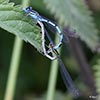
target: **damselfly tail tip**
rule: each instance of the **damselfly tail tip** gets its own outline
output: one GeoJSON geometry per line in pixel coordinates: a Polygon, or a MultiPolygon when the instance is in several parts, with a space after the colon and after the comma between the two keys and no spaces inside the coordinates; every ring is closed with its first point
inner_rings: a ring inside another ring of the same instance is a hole
{"type": "Polygon", "coordinates": [[[74,97],[74,98],[78,98],[80,95],[80,91],[77,89],[73,89],[72,93],[74,97]]]}

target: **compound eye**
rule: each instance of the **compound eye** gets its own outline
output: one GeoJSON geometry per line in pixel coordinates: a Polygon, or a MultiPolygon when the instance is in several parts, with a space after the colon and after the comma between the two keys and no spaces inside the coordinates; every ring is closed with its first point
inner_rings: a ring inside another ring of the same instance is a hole
{"type": "Polygon", "coordinates": [[[30,6],[26,8],[26,10],[31,11],[32,9],[32,7],[30,6]]]}

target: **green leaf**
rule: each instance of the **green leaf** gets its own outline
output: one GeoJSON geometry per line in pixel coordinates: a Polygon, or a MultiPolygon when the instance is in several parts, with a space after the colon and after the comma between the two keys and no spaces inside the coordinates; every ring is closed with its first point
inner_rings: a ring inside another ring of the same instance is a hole
{"type": "Polygon", "coordinates": [[[0,4],[5,4],[9,2],[9,0],[0,0],[0,4]]]}
{"type": "Polygon", "coordinates": [[[0,3],[0,27],[18,36],[27,42],[31,43],[39,52],[42,52],[41,36],[40,30],[41,31],[40,27],[36,25],[37,21],[32,19],[31,17],[25,15],[25,14],[22,7],[20,6],[14,6],[14,3],[1,3],[2,2],[1,1],[3,2],[4,0],[1,0],[0,3]]]}
{"type": "Polygon", "coordinates": [[[47,8],[48,6],[48,10],[49,8],[54,15],[55,13],[55,17],[59,19],[60,24],[63,24],[65,26],[69,26],[73,29],[75,29],[78,35],[92,50],[94,50],[98,47],[99,41],[98,32],[96,28],[95,27],[93,20],[91,16],[91,12],[88,9],[87,5],[86,5],[84,0],[44,0],[44,3],[45,1],[47,8]]]}

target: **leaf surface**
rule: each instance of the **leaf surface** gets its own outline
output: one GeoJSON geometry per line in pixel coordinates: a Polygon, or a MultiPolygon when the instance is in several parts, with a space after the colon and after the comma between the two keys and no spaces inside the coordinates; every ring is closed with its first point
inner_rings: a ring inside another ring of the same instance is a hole
{"type": "Polygon", "coordinates": [[[99,43],[98,31],[97,30],[95,27],[95,25],[93,21],[93,19],[91,15],[91,13],[88,8],[87,5],[86,5],[84,0],[44,0],[44,2],[45,2],[48,9],[50,9],[50,10],[55,16],[55,17],[59,19],[59,23],[63,25],[65,28],[65,26],[69,26],[73,29],[75,29],[78,35],[81,39],[82,40],[93,50],[94,50],[98,47],[99,43]]]}
{"type": "Polygon", "coordinates": [[[0,0],[0,27],[18,36],[27,42],[31,43],[39,52],[42,52],[41,36],[41,35],[40,31],[41,33],[41,31],[40,27],[36,25],[37,21],[32,19],[31,17],[25,15],[25,14],[22,7],[20,6],[14,6],[14,3],[8,3],[8,0],[4,1],[6,0],[0,0]]]}

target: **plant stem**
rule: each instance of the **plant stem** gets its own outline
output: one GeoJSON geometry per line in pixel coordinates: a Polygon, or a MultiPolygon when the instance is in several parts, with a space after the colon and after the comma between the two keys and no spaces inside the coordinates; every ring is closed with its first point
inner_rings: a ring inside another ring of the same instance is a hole
{"type": "MultiPolygon", "coordinates": [[[[16,37],[15,40],[13,50],[11,61],[10,66],[8,77],[6,89],[5,93],[4,100],[13,100],[14,97],[16,84],[18,71],[19,65],[20,64],[21,52],[23,44],[23,41],[18,37],[16,37]]],[[[23,7],[27,6],[29,4],[29,0],[23,0],[23,7]]]]}
{"type": "Polygon", "coordinates": [[[30,0],[22,0],[22,2],[23,8],[29,6],[30,2],[30,0]]]}
{"type": "Polygon", "coordinates": [[[56,83],[58,70],[58,61],[56,60],[52,62],[51,67],[50,75],[49,80],[48,88],[47,95],[47,99],[45,100],[53,100],[55,92],[56,83]]]}
{"type": "Polygon", "coordinates": [[[19,64],[20,62],[20,58],[22,46],[22,40],[21,40],[17,37],[16,37],[14,45],[13,50],[11,61],[9,72],[7,84],[5,95],[4,100],[13,100],[15,89],[17,77],[19,64]]]}
{"type": "MultiPolygon", "coordinates": [[[[53,100],[54,98],[55,90],[57,78],[58,70],[58,60],[54,60],[53,62],[52,60],[51,67],[51,68],[49,80],[47,93],[47,97],[46,100],[53,100]]],[[[57,41],[57,37],[55,40],[56,44],[58,40],[57,41]]]]}

